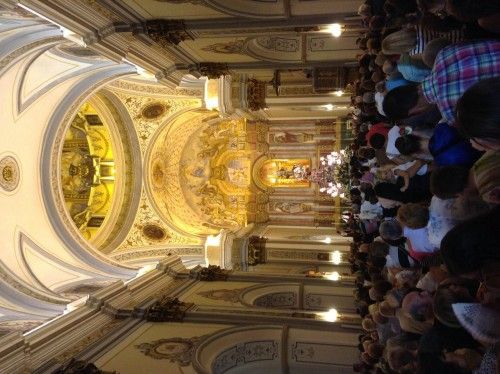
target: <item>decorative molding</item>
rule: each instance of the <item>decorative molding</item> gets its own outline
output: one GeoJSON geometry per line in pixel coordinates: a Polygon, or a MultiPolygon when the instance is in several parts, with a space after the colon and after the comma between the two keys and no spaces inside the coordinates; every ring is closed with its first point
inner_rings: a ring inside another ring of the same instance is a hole
{"type": "Polygon", "coordinates": [[[192,277],[201,281],[227,281],[228,277],[231,272],[227,270],[223,269],[219,266],[215,265],[210,265],[207,267],[199,267],[192,269],[190,273],[192,277]]]}
{"type": "MultiPolygon", "coordinates": [[[[135,258],[176,254],[181,255],[185,253],[180,253],[179,248],[171,248],[153,249],[147,254],[143,251],[136,253],[125,253],[121,254],[120,252],[127,251],[135,247],[144,247],[154,245],[158,245],[159,243],[185,245],[195,245],[200,244],[199,240],[185,236],[173,230],[169,225],[168,229],[163,227],[163,219],[157,214],[145,192],[143,190],[140,204],[132,227],[127,237],[115,251],[112,255],[117,261],[127,261],[135,258]],[[155,225],[165,230],[165,236],[161,239],[153,239],[144,233],[144,228],[148,226],[155,225]]],[[[191,248],[186,254],[198,255],[202,253],[197,249],[195,250],[191,248]]]]}
{"type": "Polygon", "coordinates": [[[131,228],[135,218],[140,202],[140,195],[134,192],[142,189],[142,160],[140,156],[140,150],[138,138],[134,130],[134,124],[122,102],[112,93],[107,90],[102,90],[97,94],[92,96],[89,100],[90,104],[94,106],[103,117],[106,122],[112,129],[112,141],[123,150],[120,164],[115,165],[122,176],[121,181],[115,184],[115,193],[120,192],[120,198],[113,199],[113,204],[112,209],[115,213],[110,222],[109,218],[107,225],[106,232],[103,232],[105,240],[99,242],[99,247],[105,254],[114,249],[124,240],[131,228]]]}
{"type": "Polygon", "coordinates": [[[53,374],[106,374],[117,373],[115,372],[106,372],[99,369],[94,364],[87,361],[77,360],[74,357],[68,364],[61,368],[53,372],[53,374]]]}
{"type": "Polygon", "coordinates": [[[62,363],[66,362],[72,358],[76,356],[83,351],[88,347],[100,340],[106,335],[119,326],[125,324],[124,320],[116,319],[109,323],[90,334],[86,336],[81,340],[74,346],[55,357],[54,360],[57,362],[62,363]]]}
{"type": "Polygon", "coordinates": [[[322,295],[309,293],[305,296],[304,301],[304,309],[317,309],[322,306],[322,295]]]}
{"type": "Polygon", "coordinates": [[[249,287],[237,289],[217,289],[205,291],[198,292],[197,295],[213,300],[228,302],[233,303],[240,303],[240,295],[244,293],[249,287]]]}
{"type": "Polygon", "coordinates": [[[254,300],[254,306],[258,307],[267,308],[296,308],[297,302],[297,296],[296,292],[275,292],[277,293],[272,293],[261,296],[254,300]]]}
{"type": "Polygon", "coordinates": [[[245,46],[246,40],[233,40],[235,41],[222,42],[211,44],[200,49],[204,51],[213,53],[224,54],[245,54],[245,46]]]}
{"type": "Polygon", "coordinates": [[[214,360],[211,367],[213,373],[222,374],[236,367],[245,365],[249,363],[260,361],[271,361],[277,359],[279,355],[278,349],[279,343],[273,340],[264,340],[262,341],[253,341],[235,345],[227,349],[218,355],[214,360]]]}
{"type": "Polygon", "coordinates": [[[91,247],[79,233],[67,212],[60,187],[59,164],[61,151],[67,127],[73,118],[83,100],[95,91],[117,77],[133,73],[133,67],[126,65],[118,65],[111,67],[107,67],[99,70],[72,86],[53,113],[47,125],[40,152],[41,157],[40,170],[43,202],[46,207],[47,213],[54,231],[58,233],[60,238],[68,250],[80,260],[92,267],[101,271],[110,276],[121,278],[129,278],[137,272],[133,269],[125,266],[121,266],[91,247]]]}
{"type": "Polygon", "coordinates": [[[96,13],[101,15],[105,17],[111,22],[123,22],[122,18],[107,7],[101,4],[99,0],[83,0],[84,3],[93,9],[96,13]]]}
{"type": "MultiPolygon", "coordinates": [[[[170,98],[165,98],[161,100],[144,95],[132,95],[119,90],[114,93],[121,101],[126,108],[134,122],[142,153],[145,153],[150,143],[153,139],[153,135],[176,113],[188,108],[194,108],[198,107],[202,104],[198,99],[192,98],[184,98],[180,99],[170,98]],[[166,110],[162,112],[156,111],[158,115],[153,118],[144,115],[152,105],[162,105],[166,110]]],[[[117,85],[111,85],[107,88],[113,89],[117,85]]]]}
{"type": "Polygon", "coordinates": [[[54,297],[56,301],[52,301],[52,303],[65,304],[68,302],[64,297],[62,298],[57,294],[58,290],[52,290],[45,285],[35,274],[33,268],[37,264],[30,264],[27,254],[31,252],[42,258],[45,263],[47,264],[51,263],[62,271],[68,271],[74,273],[84,275],[83,279],[79,277],[76,282],[74,280],[70,282],[74,285],[80,282],[88,282],[88,278],[96,280],[102,280],[104,277],[99,273],[81,268],[63,261],[47,251],[32,238],[18,228],[16,230],[18,239],[16,248],[17,254],[24,266],[24,273],[29,274],[32,281],[36,283],[41,290],[50,297],[54,297]]]}
{"type": "Polygon", "coordinates": [[[27,298],[33,298],[37,300],[41,301],[45,303],[52,304],[54,307],[53,315],[63,310],[63,306],[68,302],[65,299],[59,298],[52,295],[48,296],[45,292],[43,293],[29,286],[10,271],[3,261],[0,260],[0,280],[4,282],[4,284],[10,286],[14,290],[20,293],[27,298]]]}
{"type": "Polygon", "coordinates": [[[250,78],[247,82],[247,104],[249,109],[253,111],[258,111],[267,108],[266,99],[266,81],[260,81],[256,79],[250,78]]]}
{"type": "Polygon", "coordinates": [[[43,321],[37,320],[12,320],[8,321],[0,321],[0,336],[3,336],[9,333],[16,332],[21,332],[23,333],[37,327],[43,323],[43,321]]]}
{"type": "Polygon", "coordinates": [[[205,62],[201,62],[189,68],[189,72],[192,74],[204,76],[210,79],[218,79],[220,76],[229,75],[230,73],[227,63],[205,62]]]}
{"type": "Polygon", "coordinates": [[[161,339],[155,341],[138,344],[139,345],[134,346],[147,356],[159,360],[164,359],[168,360],[172,363],[177,363],[180,367],[189,366],[193,359],[198,344],[207,337],[206,335],[200,337],[196,336],[188,338],[177,337],[161,339]]]}
{"type": "Polygon", "coordinates": [[[115,254],[111,254],[112,258],[117,261],[124,262],[128,262],[134,260],[144,259],[159,258],[169,257],[174,255],[181,256],[203,256],[204,252],[203,248],[200,246],[194,246],[192,247],[185,247],[161,248],[142,250],[135,249],[124,253],[119,252],[115,254]]]}
{"type": "Polygon", "coordinates": [[[179,299],[168,296],[164,296],[147,310],[145,319],[150,322],[179,322],[183,320],[185,316],[186,311],[190,309],[194,304],[192,303],[186,303],[179,301],[179,299]]]}
{"type": "Polygon", "coordinates": [[[178,88],[174,89],[161,85],[148,85],[132,82],[128,80],[121,79],[110,83],[107,87],[115,91],[120,91],[129,95],[134,94],[138,95],[151,96],[172,96],[176,97],[183,96],[196,97],[200,97],[204,94],[202,90],[183,88],[178,88]]]}
{"type": "Polygon", "coordinates": [[[25,45],[15,50],[0,60],[0,76],[3,75],[10,65],[26,54],[38,48],[43,47],[47,45],[56,45],[65,40],[59,36],[55,36],[53,37],[44,39],[33,42],[25,45]]]}
{"type": "Polygon", "coordinates": [[[279,259],[290,260],[290,261],[295,260],[303,261],[304,260],[311,261],[330,262],[330,256],[329,252],[323,252],[295,249],[297,250],[289,249],[275,249],[267,249],[267,260],[279,259]]]}
{"type": "Polygon", "coordinates": [[[13,156],[9,155],[0,159],[0,187],[5,191],[9,193],[13,193],[19,185],[21,178],[21,173],[19,165],[17,160],[13,156]]]}
{"type": "MultiPolygon", "coordinates": [[[[32,105],[41,97],[60,84],[78,76],[82,76],[100,67],[111,66],[115,65],[114,62],[107,60],[107,59],[91,61],[91,65],[89,65],[89,60],[60,74],[56,79],[52,79],[45,82],[32,91],[28,97],[23,98],[23,92],[25,92],[26,77],[30,68],[35,64],[38,58],[46,52],[53,49],[57,52],[58,50],[54,48],[54,45],[48,44],[31,57],[29,63],[25,64],[18,81],[17,90],[16,115],[18,116],[32,105]]],[[[68,55],[63,57],[67,59],[68,55]]]]}
{"type": "Polygon", "coordinates": [[[180,20],[171,20],[157,19],[155,20],[149,20],[145,22],[145,31],[149,38],[150,38],[163,48],[168,48],[174,45],[176,45],[185,40],[195,40],[192,34],[186,30],[184,21],[180,20]]]}

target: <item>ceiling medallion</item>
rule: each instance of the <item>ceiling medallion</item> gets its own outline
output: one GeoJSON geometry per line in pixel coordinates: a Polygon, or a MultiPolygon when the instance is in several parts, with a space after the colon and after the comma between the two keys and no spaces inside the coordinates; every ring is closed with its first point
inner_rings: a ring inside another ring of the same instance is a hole
{"type": "Polygon", "coordinates": [[[160,117],[165,114],[165,113],[170,107],[161,103],[155,102],[144,107],[142,110],[141,114],[143,118],[150,120],[156,119],[160,117]]]}
{"type": "Polygon", "coordinates": [[[20,177],[20,172],[18,164],[16,160],[11,156],[5,156],[0,161],[0,169],[1,173],[0,178],[0,187],[6,191],[10,192],[14,191],[17,187],[19,183],[20,177]]]}
{"type": "Polygon", "coordinates": [[[168,237],[167,236],[166,230],[156,224],[147,224],[143,226],[142,231],[143,235],[147,238],[154,241],[159,241],[163,240],[168,237]]]}
{"type": "Polygon", "coordinates": [[[152,171],[151,175],[152,174],[151,178],[152,180],[152,184],[154,185],[155,189],[160,190],[164,189],[164,180],[166,172],[165,162],[163,158],[160,154],[155,154],[155,157],[152,163],[151,169],[152,171]]]}

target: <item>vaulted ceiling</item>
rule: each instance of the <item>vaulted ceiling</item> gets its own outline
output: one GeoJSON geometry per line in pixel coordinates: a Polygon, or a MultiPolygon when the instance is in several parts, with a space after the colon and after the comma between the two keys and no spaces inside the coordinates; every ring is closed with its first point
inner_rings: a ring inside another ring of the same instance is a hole
{"type": "Polygon", "coordinates": [[[0,100],[4,104],[0,113],[0,169],[0,212],[5,219],[0,227],[1,258],[0,263],[0,320],[41,320],[62,312],[73,290],[83,285],[97,288],[112,281],[134,277],[140,265],[171,254],[188,255],[193,264],[205,262],[204,244],[206,237],[223,229],[236,230],[250,223],[267,221],[268,189],[255,181],[254,164],[262,165],[269,156],[265,120],[276,118],[328,118],[346,113],[347,98],[337,98],[333,105],[330,95],[317,96],[303,106],[275,97],[276,108],[252,111],[238,107],[244,100],[239,96],[249,79],[260,79],[270,97],[274,88],[264,82],[273,77],[275,68],[287,70],[282,91],[298,97],[315,95],[303,69],[346,65],[352,60],[354,42],[352,24],[356,1],[339,0],[330,13],[324,14],[330,0],[231,1],[213,0],[122,1],[104,0],[22,0],[25,11],[9,0],[0,9],[0,100]],[[220,62],[236,83],[221,78],[216,90],[220,108],[235,102],[237,107],[222,114],[209,110],[203,63],[220,62]],[[333,20],[344,23],[346,37],[334,40],[325,30],[333,20]]]}

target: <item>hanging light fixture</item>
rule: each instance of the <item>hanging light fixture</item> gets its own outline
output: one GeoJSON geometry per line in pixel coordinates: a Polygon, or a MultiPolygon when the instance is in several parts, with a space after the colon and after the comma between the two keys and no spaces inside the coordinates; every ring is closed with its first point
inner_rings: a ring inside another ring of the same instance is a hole
{"type": "Polygon", "coordinates": [[[320,164],[318,169],[311,172],[310,180],[318,184],[320,192],[325,193],[333,197],[338,197],[345,198],[345,189],[343,185],[336,181],[336,171],[347,159],[345,150],[341,150],[339,151],[333,151],[325,156],[320,157],[320,164]]]}
{"type": "Polygon", "coordinates": [[[342,27],[339,23],[335,23],[328,26],[328,30],[331,34],[332,36],[337,38],[341,36],[342,32],[342,27]]]}

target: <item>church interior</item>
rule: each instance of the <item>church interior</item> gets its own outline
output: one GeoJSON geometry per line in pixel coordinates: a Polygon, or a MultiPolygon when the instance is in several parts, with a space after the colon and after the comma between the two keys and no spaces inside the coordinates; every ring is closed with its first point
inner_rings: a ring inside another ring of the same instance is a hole
{"type": "Polygon", "coordinates": [[[356,78],[360,21],[358,0],[4,0],[0,2],[0,169],[0,209],[3,218],[0,227],[0,373],[350,373],[357,358],[361,321],[353,303],[354,279],[347,259],[352,239],[342,232],[348,185],[324,186],[324,176],[317,173],[328,154],[344,155],[353,136],[347,116],[352,109],[348,83],[356,78]]]}
{"type": "MultiPolygon", "coordinates": [[[[408,348],[399,330],[391,336],[397,346],[390,361],[382,326],[392,329],[388,320],[410,321],[411,315],[401,315],[407,294],[438,287],[437,282],[408,286],[412,272],[442,280],[447,266],[415,261],[403,237],[389,238],[389,222],[403,222],[402,213],[382,192],[373,195],[375,168],[392,161],[366,145],[376,126],[359,118],[384,118],[382,134],[395,124],[379,99],[390,96],[389,88],[379,90],[380,74],[388,87],[393,64],[373,33],[377,22],[391,17],[377,18],[374,6],[382,0],[215,0],[0,0],[0,213],[0,374],[29,373],[87,374],[194,373],[417,373],[409,362],[396,371],[394,362],[416,361],[416,348],[408,348]],[[376,256],[377,245],[395,248],[399,263],[390,265],[390,251],[376,256]],[[400,287],[406,292],[391,309],[386,296],[400,287]],[[403,266],[401,247],[409,264],[403,266]]],[[[413,188],[413,166],[397,175],[408,179],[396,195],[413,188]]],[[[386,0],[395,9],[405,8],[406,1],[386,0]]],[[[411,125],[400,124],[402,137],[411,125]]],[[[499,351],[500,334],[492,347],[499,351]]],[[[415,4],[446,2],[423,0],[415,4]]]]}

